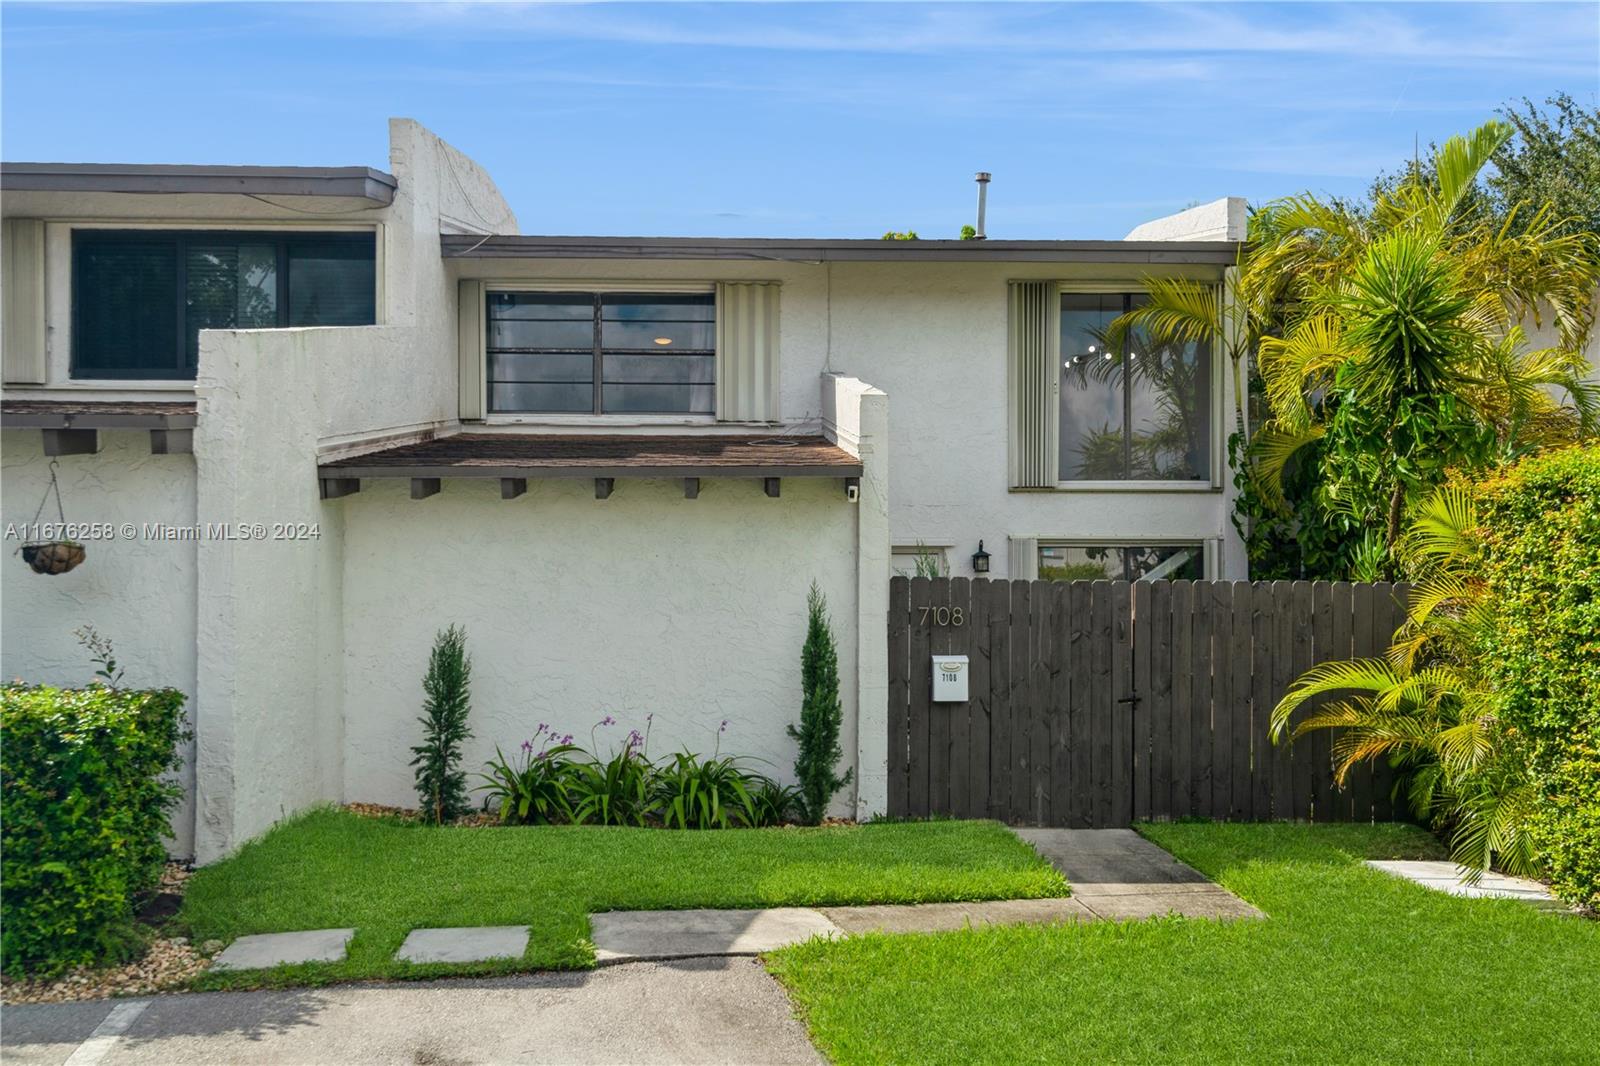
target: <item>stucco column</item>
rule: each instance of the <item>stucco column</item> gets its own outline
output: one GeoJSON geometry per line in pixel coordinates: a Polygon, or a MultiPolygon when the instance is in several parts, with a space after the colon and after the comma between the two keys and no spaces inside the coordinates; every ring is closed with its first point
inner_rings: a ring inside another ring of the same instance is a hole
{"type": "Polygon", "coordinates": [[[887,628],[891,554],[889,510],[888,396],[880,390],[869,387],[859,394],[859,453],[863,466],[858,509],[857,578],[858,582],[856,632],[858,646],[856,680],[857,701],[856,818],[864,819],[887,812],[887,731],[888,727],[887,628]]]}

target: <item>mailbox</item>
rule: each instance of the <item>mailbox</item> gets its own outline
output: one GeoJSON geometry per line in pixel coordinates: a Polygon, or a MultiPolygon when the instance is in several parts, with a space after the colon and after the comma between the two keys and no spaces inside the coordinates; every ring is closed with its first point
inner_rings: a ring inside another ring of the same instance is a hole
{"type": "Polygon", "coordinates": [[[968,698],[968,655],[934,655],[932,659],[932,701],[937,702],[966,702],[968,698]]]}

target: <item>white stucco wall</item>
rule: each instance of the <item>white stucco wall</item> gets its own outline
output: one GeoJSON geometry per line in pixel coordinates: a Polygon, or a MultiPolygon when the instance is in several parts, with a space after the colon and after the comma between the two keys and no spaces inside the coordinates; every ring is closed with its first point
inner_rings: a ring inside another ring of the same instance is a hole
{"type": "MultiPolygon", "coordinates": [[[[706,478],[697,499],[684,499],[680,481],[619,479],[610,499],[596,500],[591,480],[530,480],[526,496],[502,501],[495,479],[447,481],[439,495],[413,502],[405,480],[376,480],[335,504],[344,515],[345,799],[415,805],[410,747],[418,741],[422,678],[435,632],[455,622],[466,626],[473,663],[473,730],[465,765],[475,771],[498,744],[509,754],[543,722],[589,746],[591,726],[608,713],[619,723],[596,734],[607,752],[654,713],[651,753],[713,750],[722,720],[721,751],[763,760],[755,768],[790,781],[795,749],[783,726],[798,719],[806,595],[813,579],[830,599],[843,679],[856,677],[855,507],[846,502],[837,478],[785,478],[779,499],[766,498],[758,480],[706,478]]],[[[844,751],[854,752],[856,691],[846,684],[844,751]]]]}
{"type": "MultiPolygon", "coordinates": [[[[825,417],[815,383],[820,373],[835,372],[869,381],[894,399],[888,446],[895,456],[890,521],[892,543],[951,545],[952,574],[970,574],[970,558],[981,538],[992,555],[992,575],[1008,575],[1007,537],[1113,541],[1126,538],[1235,541],[1219,458],[1217,486],[1187,487],[1133,485],[1119,490],[1011,491],[1007,477],[1007,280],[1050,279],[1069,283],[1137,286],[1149,273],[1172,273],[1171,268],[1050,264],[832,263],[509,260],[453,261],[461,276],[511,281],[535,279],[587,280],[778,280],[782,285],[780,352],[782,416],[786,422],[816,425],[825,417]]],[[[1221,357],[1213,360],[1214,455],[1224,456],[1232,379],[1221,357]]],[[[1213,576],[1243,577],[1242,552],[1223,551],[1235,568],[1213,576]]],[[[1191,268],[1189,275],[1219,281],[1221,268],[1191,268]]]]}
{"type": "MultiPolygon", "coordinates": [[[[95,667],[74,631],[89,624],[112,643],[127,686],[176,688],[185,693],[191,724],[196,720],[196,541],[164,540],[146,535],[144,524],[192,527],[196,515],[195,464],[191,455],[150,455],[149,432],[102,432],[100,454],[58,457],[57,475],[68,522],[110,525],[117,532],[111,539],[85,540],[86,562],[64,575],[38,576],[14,553],[21,541],[5,538],[0,565],[0,668],[8,680],[78,686],[92,679],[95,667]],[[120,528],[129,522],[140,528],[132,538],[120,528]]],[[[0,434],[0,462],[3,466],[0,525],[31,523],[49,482],[49,465],[38,430],[7,430],[0,434]]],[[[172,853],[186,857],[193,851],[193,808],[188,800],[173,815],[172,853]]],[[[185,765],[178,776],[192,796],[195,748],[191,742],[184,749],[185,765]]],[[[41,521],[57,522],[54,497],[47,503],[41,521]]]]}

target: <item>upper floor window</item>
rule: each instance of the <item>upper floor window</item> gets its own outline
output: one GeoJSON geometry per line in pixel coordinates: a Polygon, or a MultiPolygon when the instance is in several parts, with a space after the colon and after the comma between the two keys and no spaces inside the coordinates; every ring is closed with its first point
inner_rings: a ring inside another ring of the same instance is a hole
{"type": "Polygon", "coordinates": [[[1211,352],[1206,344],[1156,345],[1140,330],[1119,341],[1109,328],[1114,319],[1148,300],[1144,293],[1063,293],[1061,299],[1059,479],[1063,481],[1211,481],[1211,352]]]}
{"type": "Polygon", "coordinates": [[[487,297],[487,350],[488,406],[489,413],[710,414],[715,413],[716,305],[714,293],[674,293],[490,292],[487,297]]]}
{"type": "Polygon", "coordinates": [[[81,230],[74,232],[73,271],[72,377],[80,378],[133,379],[184,379],[196,376],[199,330],[374,324],[376,307],[375,239],[372,233],[259,233],[202,231],[125,231],[81,230]]]}

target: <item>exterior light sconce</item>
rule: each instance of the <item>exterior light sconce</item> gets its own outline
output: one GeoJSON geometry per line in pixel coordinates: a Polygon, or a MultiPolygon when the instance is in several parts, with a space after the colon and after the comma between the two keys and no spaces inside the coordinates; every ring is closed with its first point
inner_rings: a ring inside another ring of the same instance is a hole
{"type": "Polygon", "coordinates": [[[990,568],[990,554],[984,550],[981,539],[978,548],[971,558],[974,574],[984,575],[988,573],[990,568]]]}

